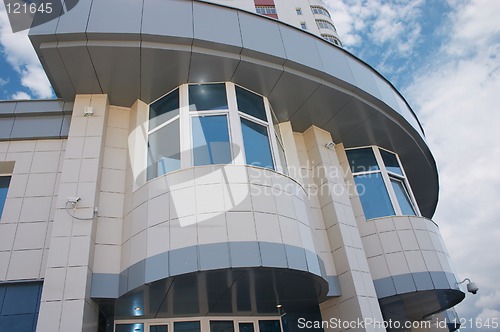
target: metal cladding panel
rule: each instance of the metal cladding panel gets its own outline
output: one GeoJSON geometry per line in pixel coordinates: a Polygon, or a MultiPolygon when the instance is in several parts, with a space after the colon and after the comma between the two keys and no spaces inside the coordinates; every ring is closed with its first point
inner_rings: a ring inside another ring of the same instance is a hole
{"type": "Polygon", "coordinates": [[[0,139],[5,140],[10,139],[11,134],[14,122],[14,119],[12,118],[0,118],[0,139]]]}
{"type": "Polygon", "coordinates": [[[370,69],[367,66],[356,59],[348,58],[348,62],[352,73],[353,73],[354,79],[356,83],[356,87],[363,90],[369,94],[379,99],[382,99],[382,96],[375,82],[374,75],[370,69]]]}
{"type": "Polygon", "coordinates": [[[348,55],[343,51],[333,46],[329,43],[323,40],[316,40],[316,45],[324,67],[323,71],[328,74],[323,78],[350,91],[354,90],[355,82],[352,72],[349,66],[348,55]]]}
{"type": "Polygon", "coordinates": [[[188,81],[189,68],[191,57],[191,47],[180,47],[176,50],[166,49],[162,49],[162,44],[155,43],[143,42],[141,52],[141,94],[140,99],[146,103],[150,103],[163,95],[169,91],[188,81]]]}
{"type": "Polygon", "coordinates": [[[0,103],[0,115],[10,115],[14,114],[17,102],[4,102],[2,103],[0,103]]]}
{"type": "Polygon", "coordinates": [[[44,113],[61,112],[64,105],[63,101],[55,100],[49,100],[45,101],[39,100],[41,101],[17,102],[16,104],[14,113],[17,115],[20,115],[24,113],[44,113]]]}
{"type": "Polygon", "coordinates": [[[45,43],[40,46],[39,53],[41,56],[40,60],[45,69],[50,82],[57,96],[75,96],[76,92],[73,86],[73,84],[68,72],[64,67],[63,61],[57,48],[57,43],[45,43]]]}
{"type": "Polygon", "coordinates": [[[331,89],[323,85],[321,85],[301,107],[291,118],[294,130],[299,132],[303,132],[312,125],[315,125],[324,129],[326,123],[340,111],[353,97],[342,92],[331,89]],[[301,110],[314,110],[315,113],[303,111],[301,110]]]}
{"type": "MultiPolygon", "coordinates": [[[[278,23],[271,20],[266,20],[254,15],[248,13],[240,12],[239,15],[239,22],[241,29],[241,33],[243,45],[242,55],[261,57],[265,60],[270,57],[274,58],[275,57],[283,59],[286,58],[283,42],[280,29],[278,23]],[[266,43],[261,42],[265,39],[266,43]]],[[[281,60],[282,65],[285,61],[281,60]]]]}
{"type": "Polygon", "coordinates": [[[295,114],[302,104],[306,102],[310,97],[320,86],[321,82],[312,80],[304,80],[304,76],[302,76],[297,72],[285,67],[285,70],[269,96],[270,102],[277,116],[279,121],[287,121],[295,114]],[[283,98],[284,94],[288,97],[283,98]]]}
{"type": "Polygon", "coordinates": [[[194,33],[193,22],[193,7],[192,2],[183,0],[172,0],[168,1],[160,0],[149,0],[144,2],[142,25],[141,32],[143,40],[156,41],[161,41],[165,38],[177,40],[188,39],[188,43],[191,44],[194,33]]]}
{"type": "Polygon", "coordinates": [[[272,63],[259,61],[249,57],[242,56],[237,68],[232,78],[233,82],[265,96],[269,96],[269,95],[279,79],[283,72],[283,67],[272,63]]]}
{"type": "Polygon", "coordinates": [[[59,52],[70,77],[78,77],[79,79],[74,82],[74,88],[81,94],[99,94],[103,92],[99,84],[93,64],[87,49],[85,45],[75,45],[72,43],[59,43],[58,48],[59,52]]]}
{"type": "Polygon", "coordinates": [[[77,5],[72,9],[60,17],[57,25],[56,32],[56,36],[60,41],[67,40],[74,40],[75,37],[84,37],[89,19],[90,12],[92,1],[90,0],[79,0],[77,5]]]}
{"type": "Polygon", "coordinates": [[[93,34],[97,37],[102,34],[136,34],[141,32],[141,15],[143,8],[143,1],[131,0],[101,0],[99,1],[93,1],[87,28],[87,34],[93,34]]]}
{"type": "Polygon", "coordinates": [[[240,60],[238,55],[235,55],[231,53],[212,51],[195,47],[193,47],[193,51],[191,57],[191,61],[189,71],[189,82],[195,83],[206,82],[217,82],[230,81],[234,74],[240,60]]]}
{"type": "Polygon", "coordinates": [[[140,82],[140,42],[102,42],[109,46],[113,44],[113,47],[101,47],[102,45],[100,41],[88,42],[88,48],[103,94],[109,94],[110,104],[123,104],[132,105],[140,94],[140,87],[138,83],[140,82]]]}
{"type": "Polygon", "coordinates": [[[212,5],[199,2],[193,2],[194,36],[193,46],[197,46],[204,47],[208,45],[209,47],[224,51],[231,51],[239,53],[242,46],[242,42],[237,10],[221,7],[217,7],[212,5]]]}
{"type": "Polygon", "coordinates": [[[286,55],[287,61],[285,65],[312,75],[317,74],[321,77],[323,72],[323,64],[315,42],[315,38],[313,38],[308,34],[301,30],[290,27],[291,26],[280,25],[280,29],[286,55]]]}

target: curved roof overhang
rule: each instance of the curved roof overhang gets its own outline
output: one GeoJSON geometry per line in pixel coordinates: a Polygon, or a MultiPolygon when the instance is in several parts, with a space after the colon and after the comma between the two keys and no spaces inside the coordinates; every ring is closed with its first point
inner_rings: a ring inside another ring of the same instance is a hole
{"type": "Polygon", "coordinates": [[[74,9],[55,20],[31,29],[30,38],[57,95],[66,101],[73,101],[76,94],[108,94],[111,104],[130,107],[137,99],[149,103],[180,84],[191,82],[231,81],[268,97],[280,121],[291,121],[294,130],[300,132],[314,125],[329,131],[337,143],[342,143],[347,147],[377,145],[397,152],[401,158],[422,214],[430,219],[435,211],[438,197],[438,177],[434,159],[424,140],[424,133],[414,113],[394,87],[371,67],[349,53],[309,33],[272,19],[236,9],[199,1],[179,0],[164,1],[160,0],[140,1],[107,0],[103,1],[81,1],[74,9]]]}

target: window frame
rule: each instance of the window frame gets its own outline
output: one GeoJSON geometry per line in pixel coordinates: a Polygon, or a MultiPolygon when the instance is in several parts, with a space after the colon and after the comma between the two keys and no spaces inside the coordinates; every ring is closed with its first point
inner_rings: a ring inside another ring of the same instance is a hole
{"type": "Polygon", "coordinates": [[[277,15],[276,7],[274,6],[265,6],[255,5],[256,13],[263,15],[277,15]]]}
{"type": "MultiPolygon", "coordinates": [[[[180,136],[179,140],[180,152],[180,168],[171,172],[198,166],[194,166],[194,150],[193,121],[194,117],[223,115],[227,118],[229,142],[231,158],[231,164],[246,165],[256,167],[261,167],[254,165],[250,165],[246,163],[246,159],[241,121],[243,119],[253,122],[266,128],[269,143],[269,147],[273,165],[272,169],[266,168],[286,175],[286,156],[282,159],[278,151],[278,143],[282,146],[284,151],[282,140],[275,131],[275,117],[270,104],[267,98],[242,86],[229,82],[206,82],[200,83],[182,84],[148,104],[148,116],[145,124],[146,138],[146,144],[149,144],[149,136],[159,130],[178,120],[180,136]],[[190,110],[189,99],[189,86],[198,84],[224,84],[226,93],[227,109],[205,110],[190,110]],[[162,98],[175,91],[177,88],[179,92],[179,114],[153,128],[149,128],[149,106],[162,98]],[[237,105],[236,86],[262,98],[267,122],[263,120],[239,110],[237,105]],[[285,165],[282,165],[284,160],[285,165]]],[[[147,170],[148,156],[149,149],[146,146],[144,160],[145,167],[147,170]]],[[[146,182],[150,181],[162,175],[158,175],[148,179],[146,174],[146,182]]]]}
{"type": "Polygon", "coordinates": [[[325,8],[321,6],[317,5],[311,5],[311,10],[314,15],[323,15],[329,17],[331,20],[331,16],[328,10],[325,8]],[[316,10],[317,12],[314,11],[316,10]]]}
{"type": "MultiPolygon", "coordinates": [[[[391,178],[401,181],[405,190],[408,195],[409,201],[415,213],[415,216],[421,216],[421,214],[404,169],[398,154],[386,149],[376,146],[362,146],[358,147],[345,149],[346,151],[353,150],[357,150],[365,148],[371,148],[379,169],[375,170],[352,173],[353,181],[356,176],[367,175],[375,173],[381,173],[384,184],[396,216],[402,216],[403,214],[397,197],[391,182],[391,178]],[[395,155],[402,173],[402,175],[388,171],[383,160],[380,150],[388,152],[395,155]]],[[[349,162],[349,170],[352,171],[350,166],[349,162]]]]}
{"type": "Polygon", "coordinates": [[[333,31],[337,33],[336,26],[335,28],[334,24],[326,20],[322,19],[316,19],[316,22],[318,29],[322,29],[329,30],[333,31]],[[319,26],[322,25],[324,26],[319,26]]]}

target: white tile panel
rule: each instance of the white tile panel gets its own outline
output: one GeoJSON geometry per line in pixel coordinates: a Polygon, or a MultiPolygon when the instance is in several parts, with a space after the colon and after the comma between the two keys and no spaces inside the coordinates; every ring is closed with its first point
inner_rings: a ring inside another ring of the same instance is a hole
{"type": "Polygon", "coordinates": [[[256,241],[257,238],[253,214],[252,212],[227,212],[226,215],[227,219],[228,235],[229,241],[233,242],[244,241],[256,241]]]}

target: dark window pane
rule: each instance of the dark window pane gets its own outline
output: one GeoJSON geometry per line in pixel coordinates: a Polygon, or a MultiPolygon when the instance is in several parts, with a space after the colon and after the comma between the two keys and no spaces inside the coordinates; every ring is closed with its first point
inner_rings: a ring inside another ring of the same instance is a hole
{"type": "Polygon", "coordinates": [[[347,150],[346,153],[348,158],[352,173],[371,171],[378,170],[379,168],[373,152],[372,148],[360,148],[362,149],[347,150]]]}
{"type": "Polygon", "coordinates": [[[0,176],[0,217],[1,217],[6,199],[9,185],[10,183],[11,177],[9,176],[0,176]]]}
{"type": "Polygon", "coordinates": [[[402,181],[397,179],[391,178],[391,183],[398,201],[401,211],[403,215],[415,215],[415,212],[410,200],[407,190],[402,181]]]}
{"type": "Polygon", "coordinates": [[[150,105],[149,120],[149,130],[153,129],[159,125],[171,119],[179,114],[179,93],[178,88],[169,94],[163,97],[157,101],[150,105]]]}
{"type": "Polygon", "coordinates": [[[225,84],[202,84],[198,85],[189,85],[189,109],[194,111],[209,110],[215,110],[228,109],[227,99],[226,95],[225,84]]]}
{"type": "Polygon", "coordinates": [[[264,103],[263,98],[260,96],[242,88],[236,86],[236,96],[237,98],[238,110],[242,112],[262,120],[267,121],[264,103]]]}
{"type": "Polygon", "coordinates": [[[141,323],[134,323],[132,324],[117,324],[115,330],[115,332],[144,332],[144,325],[141,323]]]}
{"type": "Polygon", "coordinates": [[[277,320],[262,320],[260,321],[259,322],[259,326],[260,332],[281,332],[280,322],[277,320]]]}
{"type": "Polygon", "coordinates": [[[194,321],[192,322],[175,322],[174,325],[174,332],[200,332],[200,322],[198,321],[194,321]]]}
{"type": "Polygon", "coordinates": [[[214,164],[227,164],[231,163],[231,151],[230,147],[227,117],[224,115],[220,115],[216,116],[207,116],[193,117],[192,120],[194,166],[214,164]]]}
{"type": "Polygon", "coordinates": [[[147,175],[147,179],[149,180],[180,168],[180,140],[179,121],[178,119],[150,134],[148,142],[147,175]]]}
{"type": "Polygon", "coordinates": [[[254,122],[242,118],[241,120],[244,144],[245,148],[246,162],[248,164],[267,168],[274,169],[267,130],[267,128],[254,122]]]}
{"type": "Polygon", "coordinates": [[[396,155],[387,151],[380,149],[380,152],[387,171],[395,173],[400,175],[404,175],[403,174],[398,161],[396,155]]]}
{"type": "Polygon", "coordinates": [[[233,321],[210,321],[210,332],[234,332],[234,325],[233,321]]]}
{"type": "Polygon", "coordinates": [[[395,213],[382,177],[381,173],[374,173],[372,174],[362,175],[354,177],[358,194],[362,204],[363,209],[366,219],[370,219],[380,217],[394,215],[395,213]]]}
{"type": "Polygon", "coordinates": [[[168,332],[168,325],[153,325],[155,326],[150,326],[150,332],[168,332]]]}
{"type": "Polygon", "coordinates": [[[254,324],[252,323],[239,323],[239,332],[254,332],[254,324]]]}

